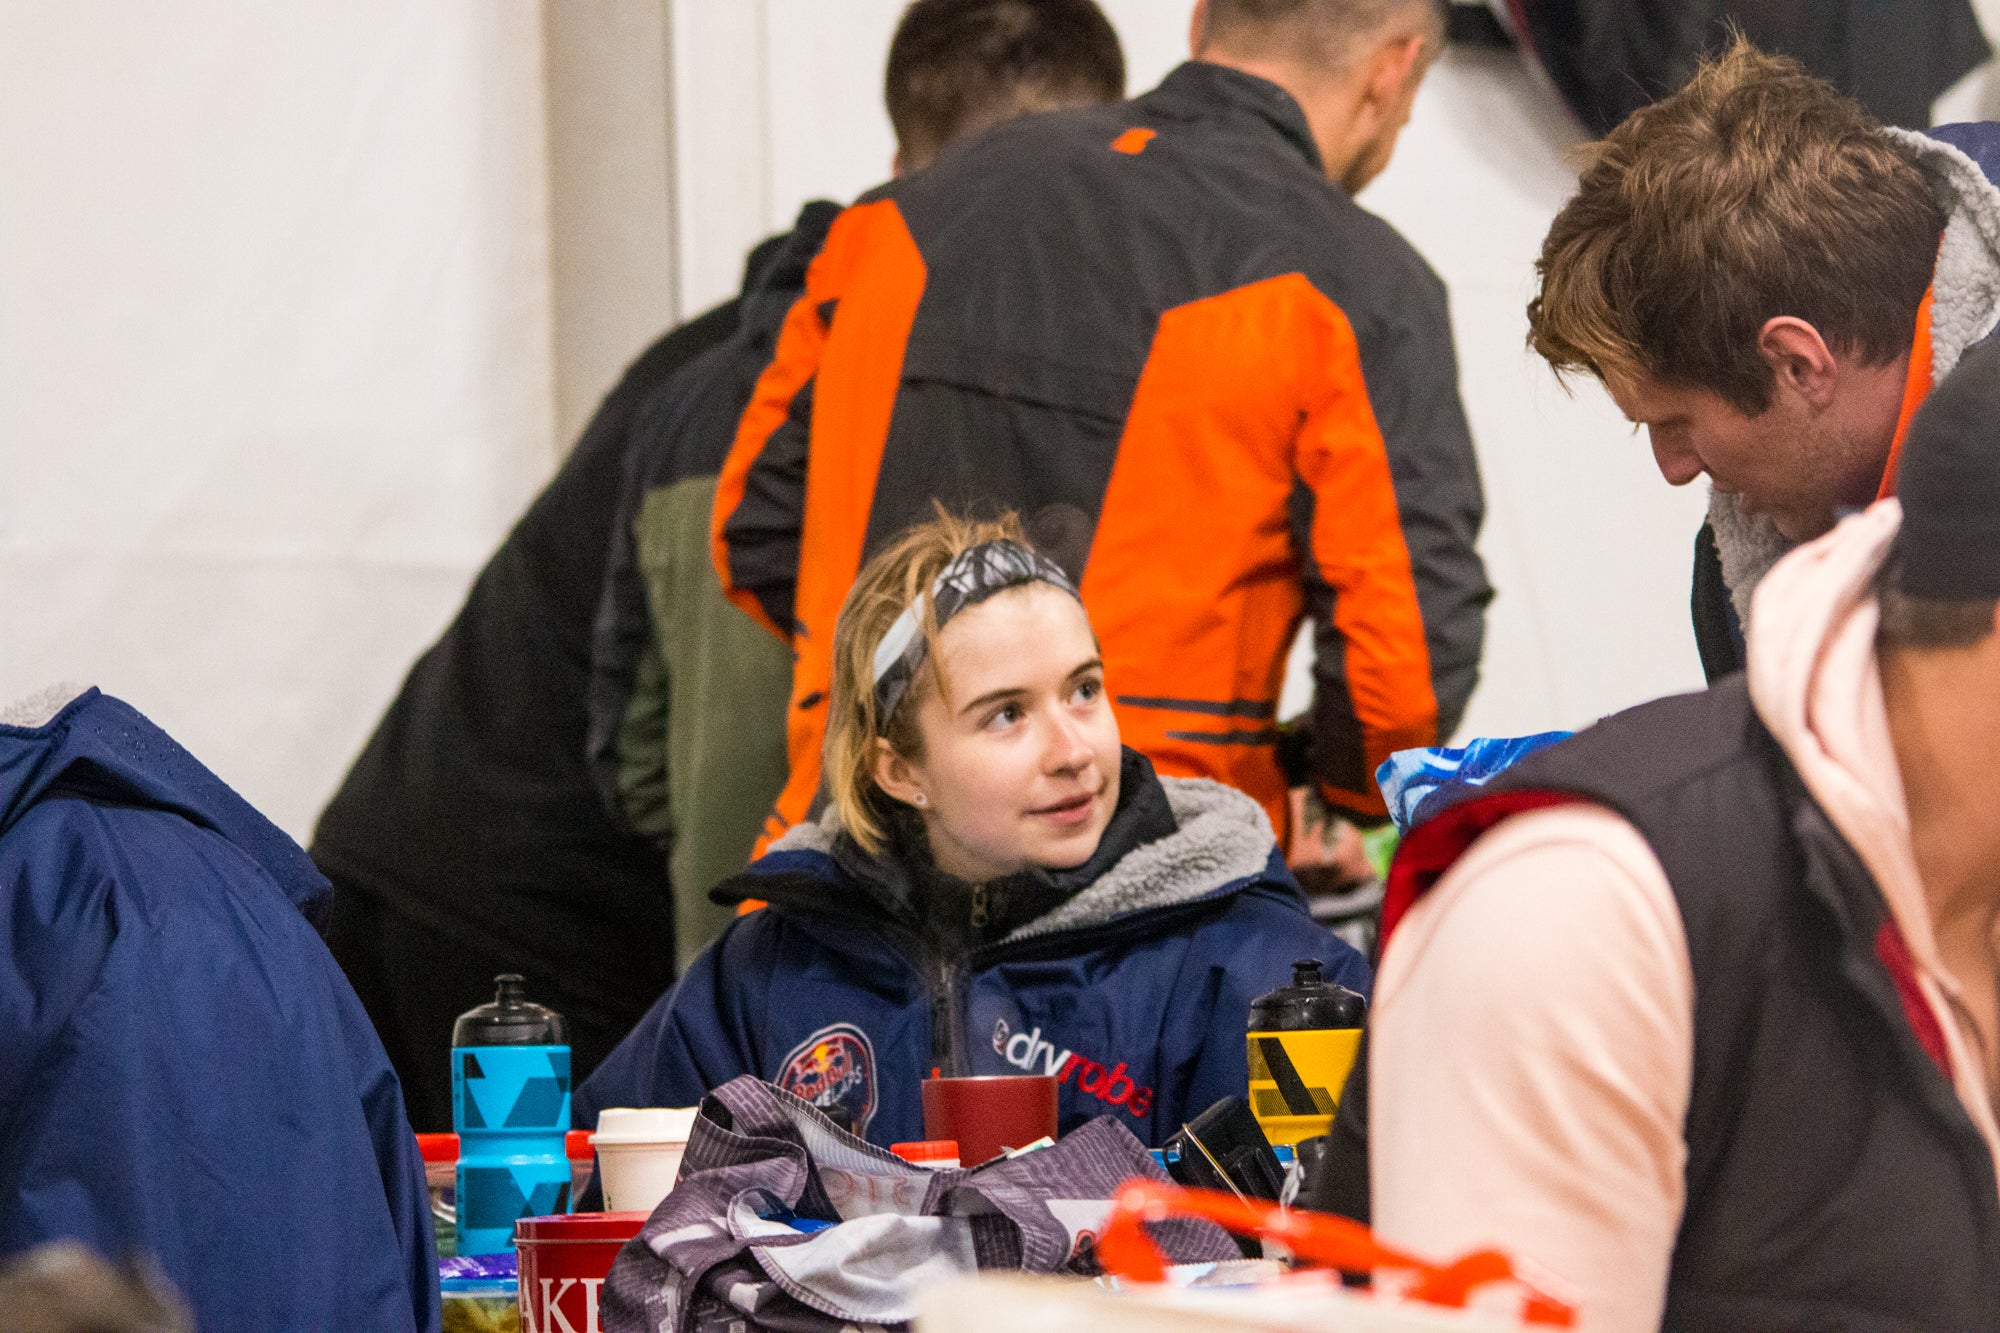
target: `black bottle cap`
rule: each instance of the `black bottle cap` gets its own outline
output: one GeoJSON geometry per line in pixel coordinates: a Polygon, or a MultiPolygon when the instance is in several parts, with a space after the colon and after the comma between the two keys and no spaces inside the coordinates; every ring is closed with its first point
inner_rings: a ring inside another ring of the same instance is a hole
{"type": "Polygon", "coordinates": [[[1299,1178],[1293,1207],[1306,1211],[1330,1213],[1350,1216],[1365,1211],[1355,1193],[1359,1176],[1350,1166],[1351,1159],[1344,1160],[1336,1151],[1334,1138],[1329,1134],[1303,1139],[1294,1146],[1299,1178]]]}
{"type": "Polygon", "coordinates": [[[1323,979],[1319,959],[1306,959],[1295,962],[1293,983],[1257,997],[1250,1007],[1248,1027],[1253,1031],[1286,1031],[1359,1028],[1366,1018],[1366,1000],[1359,993],[1323,979]]]}
{"type": "Polygon", "coordinates": [[[524,980],[519,974],[503,974],[496,977],[496,992],[494,1000],[470,1010],[459,1016],[454,1025],[453,1046],[460,1047],[521,1045],[567,1045],[566,1025],[562,1016],[548,1007],[531,1002],[524,997],[524,980]]]}

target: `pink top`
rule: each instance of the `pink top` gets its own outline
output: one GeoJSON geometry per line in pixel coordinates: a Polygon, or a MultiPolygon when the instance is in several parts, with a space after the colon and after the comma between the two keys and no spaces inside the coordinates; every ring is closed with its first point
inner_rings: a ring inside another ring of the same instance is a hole
{"type": "MultiPolygon", "coordinates": [[[[1615,1333],[1659,1328],[1669,1263],[1683,1205],[1684,1120],[1692,1074],[1693,985],[1681,919],[1659,862],[1628,822],[1600,808],[1570,806],[1518,815],[1483,836],[1406,918],[1392,939],[1376,981],[1369,1076],[1374,1222],[1383,1241],[1436,1257],[1493,1244],[1544,1267],[1575,1294],[1585,1331],[1615,1333]]],[[[2000,1136],[1981,1064],[1953,1012],[1958,985],[1943,968],[1910,845],[1908,818],[1873,654],[1876,608],[1866,591],[1901,517],[1895,500],[1882,501],[1787,557],[1763,580],[1753,605],[1748,674],[1754,704],[1811,792],[1875,877],[1916,964],[1919,986],[1944,1035],[1959,1099],[2000,1161],[2000,1136]]]]}

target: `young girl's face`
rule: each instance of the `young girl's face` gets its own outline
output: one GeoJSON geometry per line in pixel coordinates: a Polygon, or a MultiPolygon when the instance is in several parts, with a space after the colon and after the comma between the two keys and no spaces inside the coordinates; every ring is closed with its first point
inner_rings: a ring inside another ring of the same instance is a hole
{"type": "Polygon", "coordinates": [[[1118,801],[1121,750],[1117,724],[1104,690],[1102,665],[1087,617],[1075,598],[1043,583],[1005,591],[953,618],[939,634],[936,659],[946,687],[941,691],[924,675],[903,706],[915,706],[923,748],[921,760],[898,755],[879,740],[876,779],[887,794],[920,809],[938,867],[968,881],[983,882],[1033,866],[1054,869],[1075,867],[1092,856],[1118,801]]]}

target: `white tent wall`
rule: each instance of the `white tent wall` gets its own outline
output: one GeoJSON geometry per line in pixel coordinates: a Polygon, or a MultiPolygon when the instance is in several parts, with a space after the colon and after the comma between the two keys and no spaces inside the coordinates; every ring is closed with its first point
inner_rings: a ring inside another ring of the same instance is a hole
{"type": "MultiPolygon", "coordinates": [[[[1973,71],[1933,105],[1934,123],[1941,124],[1966,121],[2000,119],[2000,60],[1993,60],[1973,71]]],[[[1990,41],[2000,44],[2000,0],[1971,0],[1972,6],[1990,41]]]]}
{"type": "Polygon", "coordinates": [[[545,43],[557,441],[560,450],[571,448],[605,393],[637,354],[676,321],[675,312],[667,8],[665,0],[541,0],[545,43]]]}
{"type": "MultiPolygon", "coordinates": [[[[109,0],[0,0],[0,699],[61,679],[97,682],[147,710],[294,835],[305,835],[397,684],[624,364],[665,325],[734,293],[746,249],[812,197],[848,198],[886,175],[893,145],[880,102],[881,61],[902,0],[310,0],[280,6],[197,0],[166,7],[109,0]]],[[[1414,241],[1451,284],[1464,390],[1488,485],[1485,552],[1497,588],[1483,682],[1461,734],[1575,726],[1623,704],[1699,683],[1685,608],[1688,556],[1703,497],[1661,484],[1643,446],[1594,387],[1567,395],[1521,346],[1534,251],[1572,179],[1562,157],[1575,132],[1509,55],[1452,52],[1430,78],[1392,170],[1363,197],[1414,241]]],[[[1134,91],[1150,86],[1184,54],[1189,0],[1104,0],[1125,43],[1134,91]]],[[[1940,104],[1946,119],[2000,112],[2000,83],[1989,66],[1940,104]]],[[[1975,0],[1992,28],[2000,0],[1975,0]]]]}
{"type": "Polygon", "coordinates": [[[301,837],[416,654],[445,622],[475,570],[555,461],[548,185],[541,9],[526,0],[316,0],[278,5],[202,0],[166,5],[66,0],[0,5],[0,696],[14,697],[55,679],[94,681],[146,711],[292,833],[301,837]]]}
{"type": "MultiPolygon", "coordinates": [[[[1654,471],[1647,446],[1593,384],[1566,393],[1523,345],[1533,261],[1549,221],[1575,183],[1562,157],[1579,133],[1512,54],[1452,51],[1430,76],[1391,168],[1361,199],[1399,227],[1451,286],[1463,392],[1484,470],[1490,511],[1482,545],[1499,596],[1491,611],[1483,680],[1460,734],[1509,734],[1580,725],[1629,703],[1701,684],[1686,604],[1693,538],[1705,507],[1703,487],[1671,490],[1654,471]]],[[[785,227],[801,201],[814,197],[848,198],[887,175],[894,143],[880,99],[881,63],[901,5],[895,0],[689,0],[711,39],[762,57],[761,69],[709,61],[684,44],[676,44],[677,141],[703,144],[703,159],[681,158],[677,184],[683,227],[681,257],[684,301],[693,310],[732,291],[742,250],[758,233],[785,227]]],[[[1131,91],[1149,88],[1186,54],[1190,0],[1100,0],[1125,42],[1131,91]]],[[[1308,685],[1295,668],[1287,692],[1288,712],[1301,707],[1308,685]]]]}

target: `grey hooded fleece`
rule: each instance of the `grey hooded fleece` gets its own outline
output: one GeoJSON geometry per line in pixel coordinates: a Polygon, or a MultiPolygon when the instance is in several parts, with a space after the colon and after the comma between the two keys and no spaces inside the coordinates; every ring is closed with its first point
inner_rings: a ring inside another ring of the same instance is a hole
{"type": "MultiPolygon", "coordinates": [[[[1956,365],[1962,353],[2000,324],[2000,191],[1966,152],[1931,135],[1890,127],[1883,132],[1916,155],[1935,180],[1948,214],[1934,277],[1932,321],[1933,385],[1942,380],[1956,365]]],[[[1765,573],[1793,547],[1767,516],[1743,513],[1738,496],[1712,490],[1708,523],[1714,536],[1724,582],[1739,621],[1748,630],[1752,592],[1765,573]]]]}
{"type": "MultiPolygon", "coordinates": [[[[1277,845],[1267,815],[1258,803],[1235,788],[1207,779],[1158,778],[1177,827],[1173,833],[1128,850],[1109,870],[1046,912],[1014,928],[1004,938],[1009,942],[1100,925],[1143,912],[1195,902],[1231,883],[1261,875],[1277,845]]],[[[836,812],[830,805],[818,821],[797,825],[771,846],[770,853],[807,850],[831,855],[841,832],[836,812]]]]}

